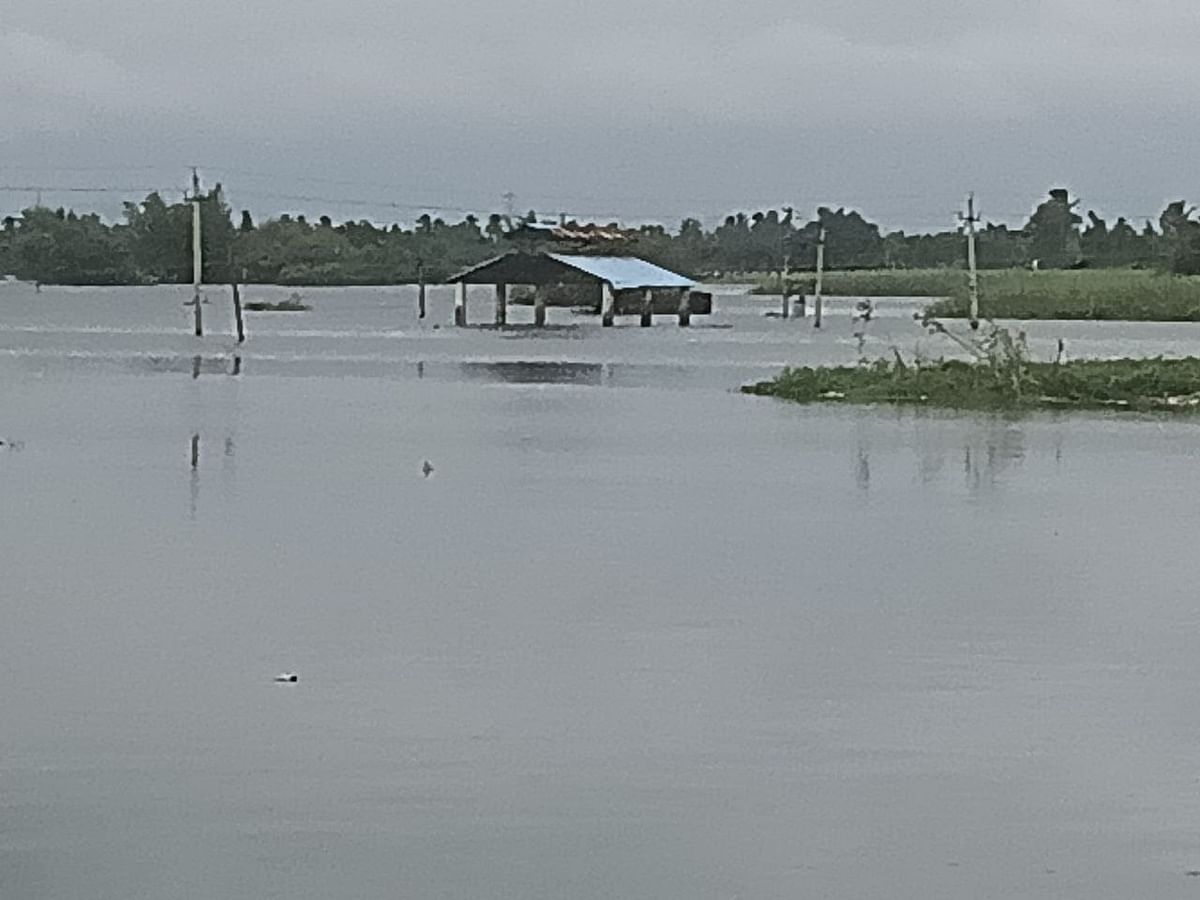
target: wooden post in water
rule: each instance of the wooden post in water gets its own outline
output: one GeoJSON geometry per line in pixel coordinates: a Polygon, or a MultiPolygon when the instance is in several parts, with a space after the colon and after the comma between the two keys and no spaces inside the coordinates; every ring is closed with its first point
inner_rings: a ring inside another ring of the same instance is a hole
{"type": "Polygon", "coordinates": [[[610,327],[614,325],[615,317],[615,293],[612,286],[609,282],[604,282],[602,286],[602,326],[606,327],[610,327]]]}
{"type": "Polygon", "coordinates": [[[456,289],[454,315],[454,325],[460,327],[465,327],[467,324],[467,286],[465,282],[457,282],[456,289]]]}
{"type": "Polygon", "coordinates": [[[789,290],[789,257],[784,256],[781,272],[781,292],[782,298],[781,317],[784,319],[790,319],[791,309],[789,290]]]}
{"type": "Polygon", "coordinates": [[[200,444],[200,434],[194,433],[191,439],[191,469],[196,470],[199,464],[200,444]]]}
{"type": "Polygon", "coordinates": [[[507,324],[507,297],[508,289],[506,284],[495,284],[495,326],[502,327],[507,324]]]}
{"type": "MultiPolygon", "coordinates": [[[[244,343],[246,337],[245,330],[242,304],[238,279],[234,276],[232,286],[232,294],[237,340],[238,344],[244,343]]],[[[246,275],[246,269],[242,270],[242,279],[244,282],[246,275]]]]}
{"type": "Polygon", "coordinates": [[[690,315],[691,311],[690,298],[690,292],[688,288],[684,288],[680,290],[678,312],[678,323],[680,327],[688,327],[690,324],[690,315]]]}
{"type": "Polygon", "coordinates": [[[814,291],[814,328],[820,328],[822,324],[823,306],[822,286],[824,263],[825,240],[826,234],[824,227],[820,227],[818,234],[815,286],[814,291]]]}
{"type": "Polygon", "coordinates": [[[641,312],[640,323],[641,327],[650,327],[652,323],[654,295],[652,289],[647,288],[644,293],[643,305],[641,312]]]}
{"type": "Polygon", "coordinates": [[[543,286],[534,286],[534,325],[538,327],[544,327],[546,323],[546,295],[543,286]]]}
{"type": "Polygon", "coordinates": [[[198,179],[194,174],[194,184],[197,192],[194,196],[192,205],[193,209],[192,226],[193,278],[194,333],[196,337],[203,337],[203,331],[201,297],[202,269],[201,208],[198,193],[198,179]]]}
{"type": "Polygon", "coordinates": [[[418,262],[417,270],[418,284],[418,318],[422,320],[426,317],[426,285],[425,281],[423,263],[418,262]]]}

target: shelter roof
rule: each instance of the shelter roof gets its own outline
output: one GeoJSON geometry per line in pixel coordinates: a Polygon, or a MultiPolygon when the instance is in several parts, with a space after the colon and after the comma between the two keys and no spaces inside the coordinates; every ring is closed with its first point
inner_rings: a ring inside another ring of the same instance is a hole
{"type": "Polygon", "coordinates": [[[636,257],[626,256],[592,256],[544,253],[530,253],[511,252],[481,263],[450,278],[449,283],[486,284],[526,284],[533,285],[598,283],[607,282],[616,290],[656,288],[689,288],[696,284],[692,280],[636,257]]]}
{"type": "Polygon", "coordinates": [[[645,288],[685,288],[694,286],[695,281],[636,257],[628,256],[591,256],[556,254],[547,254],[554,260],[589,274],[599,280],[609,282],[615,290],[645,288]]]}

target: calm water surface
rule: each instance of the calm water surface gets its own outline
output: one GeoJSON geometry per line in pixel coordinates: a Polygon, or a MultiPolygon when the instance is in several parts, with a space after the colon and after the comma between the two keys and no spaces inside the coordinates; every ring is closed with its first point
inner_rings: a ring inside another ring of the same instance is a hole
{"type": "MultiPolygon", "coordinates": [[[[228,337],[190,338],[184,290],[45,291],[0,285],[0,438],[16,444],[0,448],[0,898],[32,898],[735,898],[1192,897],[1200,864],[1200,609],[1200,431],[1187,421],[1083,416],[996,418],[865,409],[799,408],[732,392],[786,363],[856,359],[848,306],[835,304],[827,330],[762,318],[770,302],[721,296],[711,328],[602,329],[563,310],[548,333],[434,330],[449,319],[448,296],[438,291],[427,323],[414,321],[411,294],[396,290],[309,291],[313,313],[253,317],[237,375],[228,337]],[[296,686],[271,682],[284,669],[300,673],[296,686]]],[[[1039,352],[1061,334],[1078,354],[1198,351],[1198,327],[1043,323],[1030,333],[1039,352]]],[[[935,345],[911,323],[912,303],[882,303],[870,347],[935,345]]],[[[228,329],[226,299],[213,294],[209,322],[228,329]]]]}

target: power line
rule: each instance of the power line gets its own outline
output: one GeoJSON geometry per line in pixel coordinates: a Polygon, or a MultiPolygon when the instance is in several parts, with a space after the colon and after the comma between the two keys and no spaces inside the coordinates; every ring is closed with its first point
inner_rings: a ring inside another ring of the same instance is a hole
{"type": "Polygon", "coordinates": [[[19,193],[71,193],[86,194],[174,192],[180,190],[176,187],[168,188],[139,186],[117,187],[100,187],[29,185],[0,184],[0,191],[19,193]]]}

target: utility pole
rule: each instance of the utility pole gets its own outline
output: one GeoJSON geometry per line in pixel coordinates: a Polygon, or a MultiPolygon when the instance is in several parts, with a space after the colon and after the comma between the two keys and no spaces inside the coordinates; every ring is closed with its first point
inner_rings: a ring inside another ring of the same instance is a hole
{"type": "Polygon", "coordinates": [[[423,260],[417,259],[417,266],[418,290],[418,318],[422,320],[426,317],[426,287],[423,260]]]}
{"type": "Polygon", "coordinates": [[[968,240],[969,298],[969,323],[972,330],[978,330],[979,324],[979,313],[978,280],[976,254],[976,224],[979,220],[975,213],[973,192],[968,195],[967,204],[967,213],[962,219],[965,225],[968,240]]]}
{"type": "Polygon", "coordinates": [[[785,253],[783,257],[781,272],[781,284],[782,302],[781,317],[784,319],[790,319],[789,272],[790,257],[785,253]]]}
{"type": "Polygon", "coordinates": [[[818,235],[814,297],[814,328],[820,328],[822,324],[823,302],[822,287],[826,233],[825,229],[822,225],[818,230],[818,235]]]}
{"type": "Polygon", "coordinates": [[[781,221],[780,240],[780,250],[782,259],[781,274],[781,288],[782,300],[781,317],[786,320],[790,318],[791,312],[789,277],[790,271],[790,255],[788,251],[788,239],[791,229],[791,221],[794,210],[790,207],[784,207],[785,215],[781,221]]]}
{"type": "Polygon", "coordinates": [[[193,273],[193,285],[194,333],[196,337],[203,337],[201,293],[202,275],[202,246],[201,223],[200,184],[197,169],[193,166],[192,173],[192,204],[193,208],[192,227],[193,273]]]}

